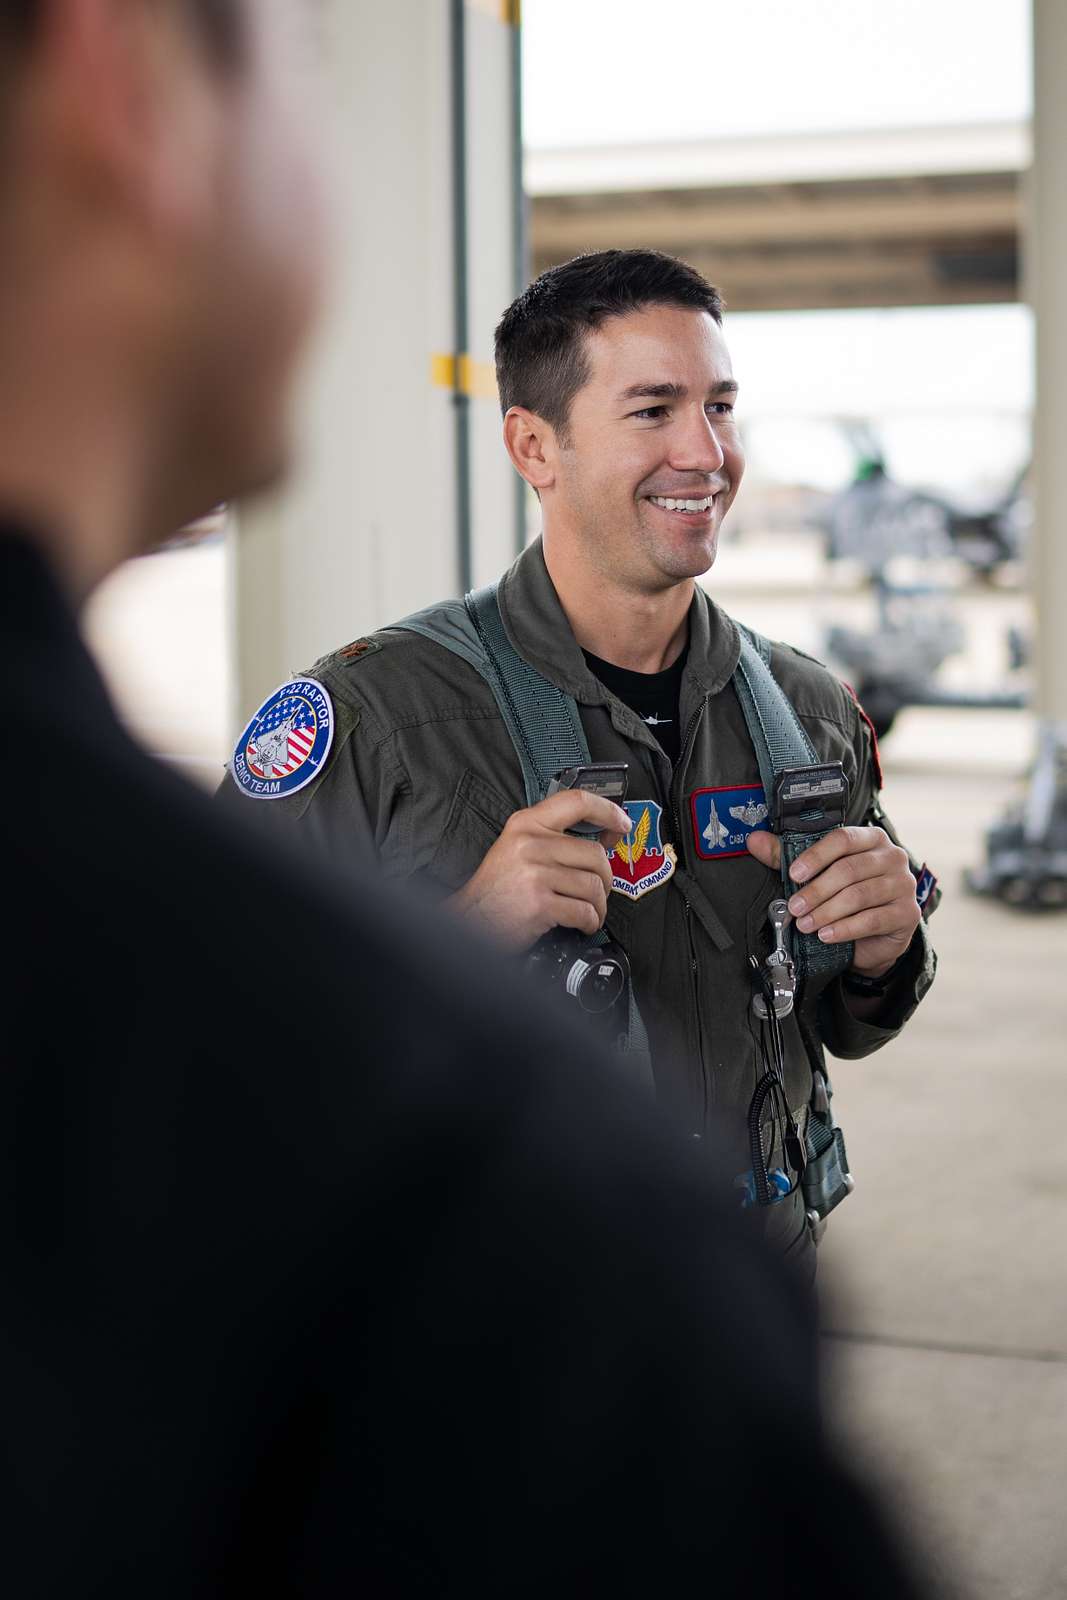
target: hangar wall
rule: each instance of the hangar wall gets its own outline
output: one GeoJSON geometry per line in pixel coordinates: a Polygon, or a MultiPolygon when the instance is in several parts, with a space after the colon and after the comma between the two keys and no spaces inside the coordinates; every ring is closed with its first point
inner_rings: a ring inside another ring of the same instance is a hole
{"type": "Polygon", "coordinates": [[[331,648],[474,582],[485,582],[510,562],[518,540],[515,476],[503,453],[491,363],[493,326],[522,275],[518,135],[517,6],[495,0],[328,0],[322,21],[332,103],[325,109],[338,201],[341,260],[334,300],[300,404],[302,469],[290,487],[235,517],[227,554],[234,689],[230,720],[235,731],[272,687],[331,648]]]}

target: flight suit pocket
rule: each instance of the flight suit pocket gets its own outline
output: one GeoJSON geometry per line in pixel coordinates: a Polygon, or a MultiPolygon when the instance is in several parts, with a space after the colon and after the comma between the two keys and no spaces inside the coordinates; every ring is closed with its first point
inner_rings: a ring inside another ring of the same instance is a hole
{"type": "Polygon", "coordinates": [[[452,798],[442,834],[427,869],[430,876],[452,890],[458,889],[469,880],[499,836],[514,807],[491,785],[470,769],[466,769],[459,780],[452,798]]]}

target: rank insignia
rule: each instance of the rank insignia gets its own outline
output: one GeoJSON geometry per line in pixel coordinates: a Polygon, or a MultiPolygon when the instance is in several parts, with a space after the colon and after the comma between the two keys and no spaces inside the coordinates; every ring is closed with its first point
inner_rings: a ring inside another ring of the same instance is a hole
{"type": "Polygon", "coordinates": [[[764,788],[758,784],[739,787],[712,788],[695,790],[690,797],[696,853],[703,860],[718,860],[747,854],[746,843],[750,832],[767,830],[769,825],[769,809],[764,788]]]}
{"type": "Polygon", "coordinates": [[[624,808],[634,824],[631,832],[616,845],[609,858],[612,869],[612,889],[635,900],[666,883],[675,871],[677,860],[674,847],[661,841],[660,824],[663,807],[651,800],[625,801],[624,808]]]}
{"type": "Polygon", "coordinates": [[[253,716],[237,744],[231,767],[233,778],[244,795],[257,799],[275,799],[292,795],[314,780],[322,769],[331,748],[335,723],[332,703],[326,689],[314,679],[304,678],[286,682],[268,697],[253,716]]]}
{"type": "Polygon", "coordinates": [[[382,647],[377,641],[364,638],[352,642],[341,649],[337,654],[342,660],[359,660],[370,654],[380,651],[382,647]]]}

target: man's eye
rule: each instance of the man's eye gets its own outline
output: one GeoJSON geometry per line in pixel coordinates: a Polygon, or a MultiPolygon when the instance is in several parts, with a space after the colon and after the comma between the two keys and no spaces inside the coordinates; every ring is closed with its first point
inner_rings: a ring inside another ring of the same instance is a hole
{"type": "Polygon", "coordinates": [[[705,410],[723,416],[732,416],[735,410],[733,403],[724,401],[709,403],[705,410]]]}
{"type": "Polygon", "coordinates": [[[639,410],[631,414],[634,417],[644,419],[655,419],[666,414],[667,410],[666,406],[658,405],[639,410]]]}

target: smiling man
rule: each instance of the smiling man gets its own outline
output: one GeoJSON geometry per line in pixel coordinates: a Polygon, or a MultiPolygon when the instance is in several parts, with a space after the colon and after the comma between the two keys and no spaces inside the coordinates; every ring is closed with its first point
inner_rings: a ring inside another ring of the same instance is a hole
{"type": "Polygon", "coordinates": [[[261,707],[237,749],[230,785],[311,830],[337,854],[368,844],[390,875],[432,881],[464,920],[518,953],[614,1037],[630,1067],[650,1062],[657,1094],[693,1137],[714,1128],[733,1142],[739,1204],[761,1210],[782,1248],[802,1251],[849,1186],[845,1154],[829,1113],[823,1047],[842,1057],[866,1056],[894,1037],[930,985],[934,965],[922,917],[937,901],[933,880],[899,845],[880,805],[877,754],[867,722],[852,696],[824,667],[784,645],[770,646],[737,626],[696,582],[713,568],[721,526],[741,484],[744,462],[719,294],[687,265],[653,251],[589,254],[543,274],[506,312],[497,331],[497,370],[507,451],[542,503],[543,533],[489,594],[433,608],[320,660],[308,678],[335,702],[337,731],[327,763],[313,775],[293,750],[279,769],[253,771],[257,736],[276,708],[261,707]]]}

